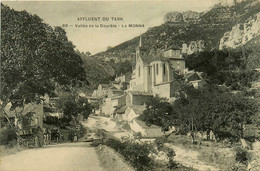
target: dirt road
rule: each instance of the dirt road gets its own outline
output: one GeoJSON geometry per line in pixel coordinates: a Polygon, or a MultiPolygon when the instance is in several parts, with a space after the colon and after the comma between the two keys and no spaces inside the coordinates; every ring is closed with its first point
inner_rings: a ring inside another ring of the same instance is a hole
{"type": "Polygon", "coordinates": [[[69,143],[57,145],[50,146],[42,148],[26,150],[12,155],[6,156],[0,159],[0,170],[3,171],[61,171],[72,171],[76,170],[78,171],[82,170],[87,171],[100,171],[104,170],[99,164],[99,163],[95,149],[91,147],[86,143],[81,142],[79,143],[69,143]]]}

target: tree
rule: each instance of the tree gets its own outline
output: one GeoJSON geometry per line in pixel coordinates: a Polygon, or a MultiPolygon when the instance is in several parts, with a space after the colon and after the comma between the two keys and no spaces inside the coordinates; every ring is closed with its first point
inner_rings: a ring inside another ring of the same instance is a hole
{"type": "Polygon", "coordinates": [[[57,108],[62,112],[63,112],[64,117],[63,121],[67,123],[65,124],[69,124],[72,120],[76,119],[79,115],[82,115],[84,119],[87,119],[89,116],[92,110],[92,107],[88,101],[88,99],[83,97],[81,97],[74,93],[70,92],[71,93],[66,93],[60,96],[60,97],[57,104],[57,108]]]}
{"type": "Polygon", "coordinates": [[[173,105],[173,112],[177,113],[178,119],[180,124],[184,127],[188,126],[189,130],[205,131],[209,134],[210,131],[212,131],[220,138],[228,138],[232,137],[236,139],[243,137],[243,127],[245,123],[250,123],[252,118],[258,111],[258,106],[255,100],[241,95],[242,94],[233,94],[226,89],[219,88],[218,86],[213,85],[209,85],[202,88],[196,89],[187,86],[183,92],[186,92],[186,96],[181,96],[181,98],[176,100],[173,105]]]}
{"type": "Polygon", "coordinates": [[[73,44],[67,40],[66,33],[62,28],[58,27],[53,28],[45,23],[36,15],[31,15],[25,11],[17,12],[2,4],[1,5],[1,94],[0,98],[2,104],[0,108],[0,112],[9,120],[4,110],[6,105],[11,102],[13,108],[22,107],[27,103],[34,102],[40,102],[41,98],[45,94],[52,95],[57,84],[62,85],[69,85],[72,80],[78,80],[85,81],[85,74],[81,59],[75,52],[73,44]]]}
{"type": "Polygon", "coordinates": [[[208,81],[215,84],[224,84],[231,87],[231,89],[240,90],[244,88],[250,88],[252,81],[257,80],[258,74],[254,70],[254,68],[247,67],[248,60],[249,54],[250,56],[250,51],[243,50],[239,49],[240,50],[223,50],[205,51],[198,54],[193,54],[187,57],[186,58],[188,68],[198,71],[206,73],[208,77],[208,81]]]}
{"type": "Polygon", "coordinates": [[[139,116],[139,119],[145,122],[149,125],[153,124],[159,126],[160,126],[165,130],[166,130],[171,126],[174,124],[175,115],[173,113],[171,104],[165,99],[163,98],[155,97],[150,100],[146,102],[146,110],[144,110],[143,114],[139,116]]]}

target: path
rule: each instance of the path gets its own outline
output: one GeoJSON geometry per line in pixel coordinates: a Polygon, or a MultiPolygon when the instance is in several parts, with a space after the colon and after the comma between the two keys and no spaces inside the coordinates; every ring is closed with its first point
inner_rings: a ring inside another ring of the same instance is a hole
{"type": "Polygon", "coordinates": [[[86,143],[81,142],[79,143],[69,143],[57,145],[50,146],[42,148],[25,150],[12,155],[6,156],[0,159],[0,170],[3,171],[61,171],[59,170],[66,171],[72,171],[76,170],[78,171],[82,170],[87,171],[100,171],[105,170],[100,167],[95,148],[91,147],[86,143]]]}

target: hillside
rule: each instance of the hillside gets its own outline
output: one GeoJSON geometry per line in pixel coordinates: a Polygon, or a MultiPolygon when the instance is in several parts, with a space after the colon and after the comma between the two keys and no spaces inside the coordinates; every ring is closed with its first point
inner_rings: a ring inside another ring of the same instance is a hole
{"type": "MultiPolygon", "coordinates": [[[[211,10],[203,13],[197,13],[189,11],[182,14],[176,12],[168,13],[165,17],[166,19],[164,24],[148,29],[149,30],[142,35],[143,44],[150,49],[163,49],[167,46],[174,46],[181,47],[184,42],[189,46],[191,43],[196,45],[197,42],[202,42],[202,48],[213,49],[219,49],[220,40],[226,32],[231,31],[233,26],[239,23],[244,23],[251,17],[255,15],[260,12],[259,4],[257,0],[247,0],[232,6],[224,6],[219,4],[214,6],[211,10]]],[[[140,38],[136,37],[132,39],[116,46],[104,52],[94,55],[96,56],[117,57],[132,56],[139,39],[140,38]]]]}
{"type": "Polygon", "coordinates": [[[81,57],[82,60],[84,64],[83,65],[85,69],[87,79],[90,84],[91,87],[97,87],[99,83],[104,83],[109,82],[114,75],[115,75],[115,71],[113,67],[108,63],[94,57],[87,56],[78,52],[78,53],[81,57]]]}
{"type": "Polygon", "coordinates": [[[260,35],[256,37],[251,40],[244,45],[243,48],[247,49],[251,51],[251,53],[249,57],[247,67],[250,68],[259,68],[260,66],[260,35]]]}

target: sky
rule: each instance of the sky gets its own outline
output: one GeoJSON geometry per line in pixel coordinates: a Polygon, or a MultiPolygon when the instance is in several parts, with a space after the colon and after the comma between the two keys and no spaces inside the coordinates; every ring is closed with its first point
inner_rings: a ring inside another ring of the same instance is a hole
{"type": "Polygon", "coordinates": [[[189,10],[200,12],[207,10],[214,4],[214,0],[176,0],[138,1],[134,0],[128,1],[75,1],[72,0],[68,1],[2,1],[2,3],[18,11],[25,10],[32,14],[36,14],[44,20],[44,22],[49,24],[52,26],[61,26],[66,30],[68,38],[81,52],[85,52],[89,51],[93,54],[106,50],[108,46],[112,47],[142,34],[149,28],[162,24],[164,15],[168,12],[177,11],[181,12],[189,10]],[[106,25],[113,24],[117,26],[116,28],[101,28],[99,24],[106,25]],[[140,24],[145,26],[143,27],[122,27],[122,25],[130,26],[128,24],[140,24]],[[85,21],[90,17],[100,17],[99,21],[85,21]],[[112,17],[119,17],[124,20],[112,21],[112,17]],[[76,27],[76,25],[82,24],[87,27],[76,27]],[[83,20],[79,20],[79,17],[87,17],[83,20]],[[64,24],[68,24],[68,26],[64,28],[64,24]],[[90,25],[94,25],[94,27],[89,27],[90,25]],[[95,27],[97,24],[99,27],[95,27]]]}

